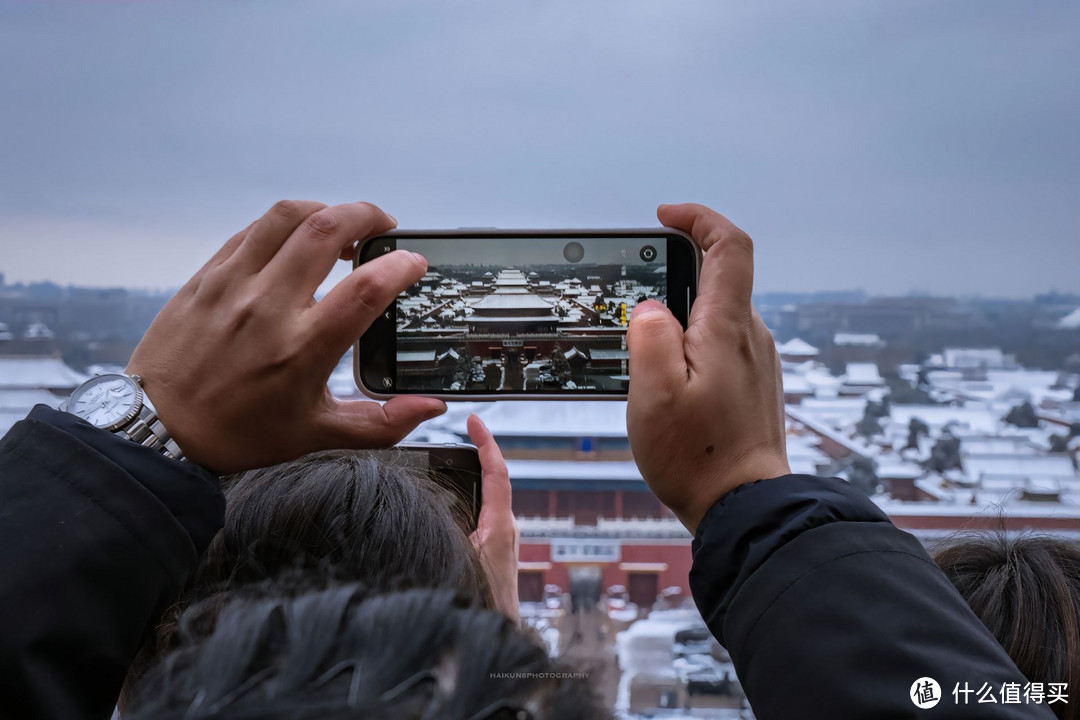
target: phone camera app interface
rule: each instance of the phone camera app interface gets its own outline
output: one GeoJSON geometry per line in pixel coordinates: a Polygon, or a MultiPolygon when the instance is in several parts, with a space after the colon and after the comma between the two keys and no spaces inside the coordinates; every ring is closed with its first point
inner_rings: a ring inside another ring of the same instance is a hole
{"type": "Polygon", "coordinates": [[[661,237],[642,243],[642,238],[485,238],[459,239],[400,238],[397,247],[424,255],[428,261],[428,274],[398,297],[396,308],[396,387],[401,390],[494,394],[511,393],[625,392],[629,381],[626,328],[634,306],[648,298],[667,303],[666,241],[661,237]]]}

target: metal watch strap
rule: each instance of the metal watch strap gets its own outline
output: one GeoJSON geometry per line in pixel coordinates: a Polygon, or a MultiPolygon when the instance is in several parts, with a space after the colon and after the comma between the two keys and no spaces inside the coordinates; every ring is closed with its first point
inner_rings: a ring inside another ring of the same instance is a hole
{"type": "MultiPolygon", "coordinates": [[[[125,427],[115,432],[141,445],[151,448],[172,459],[183,460],[184,454],[157,416],[156,411],[144,392],[142,405],[137,416],[125,427]]],[[[141,379],[136,380],[141,386],[141,379]]]]}

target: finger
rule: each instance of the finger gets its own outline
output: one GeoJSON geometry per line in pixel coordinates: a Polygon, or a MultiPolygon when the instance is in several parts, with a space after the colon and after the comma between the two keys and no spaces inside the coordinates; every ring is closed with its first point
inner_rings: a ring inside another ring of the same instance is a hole
{"type": "Polygon", "coordinates": [[[356,268],[309,310],[310,327],[322,343],[335,352],[343,352],[359,338],[379,314],[385,311],[400,293],[420,280],[428,267],[422,256],[403,250],[397,250],[381,256],[356,268]]]}
{"type": "MultiPolygon", "coordinates": [[[[354,261],[358,243],[354,242],[344,247],[339,255],[339,259],[345,261],[354,261]]],[[[393,226],[397,228],[398,222],[394,216],[387,214],[393,222],[393,226]]]]}
{"type": "Polygon", "coordinates": [[[345,248],[350,248],[359,240],[392,229],[396,224],[391,217],[370,203],[359,202],[330,207],[311,214],[296,228],[266,267],[260,280],[266,287],[289,288],[300,297],[310,298],[326,277],[345,248]]]}
{"type": "Polygon", "coordinates": [[[482,504],[478,527],[485,527],[512,517],[512,489],[505,461],[499,448],[490,432],[477,415],[470,415],[467,421],[467,428],[470,439],[477,448],[482,471],[481,486],[482,504]]]}
{"type": "Polygon", "coordinates": [[[684,204],[680,205],[660,205],[657,216],[664,224],[690,232],[695,241],[706,250],[699,279],[697,296],[690,317],[690,325],[704,318],[722,318],[748,325],[752,311],[751,300],[753,284],[753,244],[749,236],[723,216],[702,205],[684,204]]]}
{"type": "Polygon", "coordinates": [[[298,201],[284,200],[278,202],[250,226],[243,241],[228,260],[231,269],[248,274],[254,274],[260,271],[270,262],[292,233],[309,216],[327,207],[325,204],[312,201],[298,201]]]}
{"type": "Polygon", "coordinates": [[[661,204],[657,210],[657,216],[663,225],[683,230],[689,233],[704,251],[708,251],[718,242],[724,238],[737,234],[746,234],[742,230],[724,216],[705,206],[695,203],[684,203],[682,204],[661,204]]]}
{"type": "Polygon", "coordinates": [[[629,397],[632,402],[635,397],[658,391],[673,392],[683,387],[687,380],[687,367],[683,344],[684,334],[682,328],[666,306],[656,301],[645,301],[637,305],[632,312],[627,332],[627,343],[629,350],[629,397]]]}
{"type": "Polygon", "coordinates": [[[357,449],[390,447],[399,442],[422,422],[443,414],[446,410],[445,402],[436,399],[410,395],[396,397],[383,404],[372,401],[336,401],[327,420],[325,434],[331,442],[331,447],[357,449]]]}

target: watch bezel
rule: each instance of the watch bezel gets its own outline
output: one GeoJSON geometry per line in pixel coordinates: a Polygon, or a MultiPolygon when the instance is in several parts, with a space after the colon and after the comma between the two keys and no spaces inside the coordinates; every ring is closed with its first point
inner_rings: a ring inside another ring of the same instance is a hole
{"type": "Polygon", "coordinates": [[[82,384],[72,393],[68,403],[68,411],[99,429],[112,432],[129,425],[139,414],[145,402],[144,392],[140,384],[129,376],[116,373],[109,373],[96,376],[82,384]],[[95,424],[88,418],[74,410],[74,402],[84,389],[93,384],[94,385],[117,378],[121,379],[135,389],[135,395],[130,407],[120,419],[106,426],[100,426],[95,424]]]}

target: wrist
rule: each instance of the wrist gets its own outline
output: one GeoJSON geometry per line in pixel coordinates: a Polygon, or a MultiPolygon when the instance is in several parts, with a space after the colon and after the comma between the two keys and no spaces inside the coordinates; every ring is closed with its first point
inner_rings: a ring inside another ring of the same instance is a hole
{"type": "Polygon", "coordinates": [[[83,383],[73,391],[61,409],[85,421],[96,428],[153,450],[170,459],[185,460],[184,453],[160,418],[154,405],[145,391],[141,376],[111,373],[96,376],[83,383]]]}
{"type": "Polygon", "coordinates": [[[696,534],[699,525],[708,511],[730,493],[740,487],[754,483],[790,475],[791,471],[785,455],[778,456],[774,453],[761,453],[744,458],[737,464],[725,470],[709,474],[718,479],[704,485],[704,491],[693,497],[682,512],[676,511],[676,515],[691,534],[696,534]]]}

